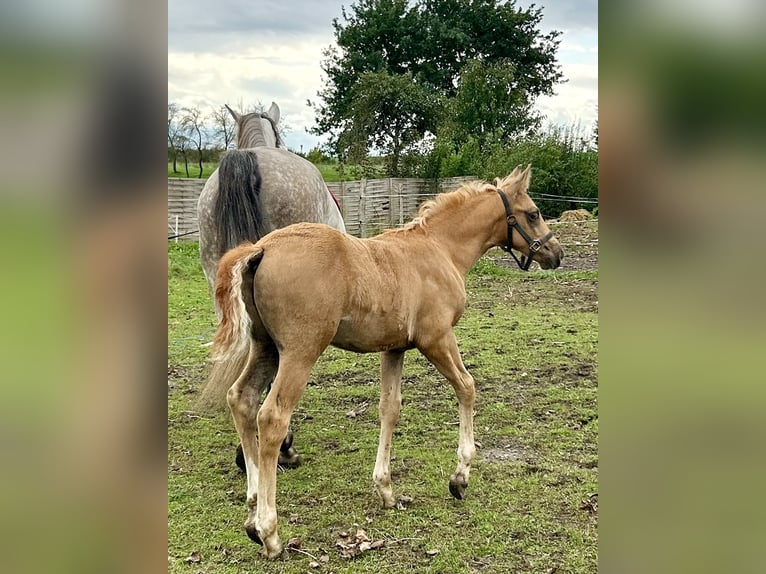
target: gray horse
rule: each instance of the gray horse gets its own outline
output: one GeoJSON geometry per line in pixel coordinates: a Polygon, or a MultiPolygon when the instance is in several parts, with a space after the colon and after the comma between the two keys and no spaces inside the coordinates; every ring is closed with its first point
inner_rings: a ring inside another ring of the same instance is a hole
{"type": "MultiPolygon", "coordinates": [[[[273,101],[268,112],[239,114],[226,105],[237,125],[237,149],[224,153],[218,167],[207,180],[198,200],[199,245],[201,262],[212,295],[214,292],[218,262],[224,253],[245,241],[255,242],[271,231],[299,222],[325,223],[345,233],[345,227],[339,207],[327,188],[320,172],[311,162],[281,147],[282,143],[277,127],[281,115],[278,106],[273,101]]],[[[292,433],[288,433],[280,453],[280,465],[293,467],[300,464],[300,457],[292,446],[292,433]]],[[[244,459],[239,445],[236,458],[238,466],[244,471],[244,459]]]]}

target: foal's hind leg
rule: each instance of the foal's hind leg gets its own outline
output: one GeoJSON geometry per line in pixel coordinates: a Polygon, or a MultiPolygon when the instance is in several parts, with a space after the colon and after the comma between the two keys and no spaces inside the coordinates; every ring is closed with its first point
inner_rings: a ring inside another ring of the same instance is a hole
{"type": "Polygon", "coordinates": [[[475,398],[475,389],[473,377],[468,373],[461,359],[454,333],[450,331],[433,344],[418,348],[426,357],[448,380],[455,390],[459,404],[459,443],[457,451],[458,461],[456,472],[450,477],[449,488],[450,492],[456,499],[462,499],[468,484],[471,463],[475,453],[473,426],[473,409],[475,398]]]}
{"type": "Polygon", "coordinates": [[[404,354],[403,352],[383,352],[381,356],[381,394],[379,406],[379,412],[381,427],[376,461],[373,475],[373,479],[384,507],[389,508],[393,507],[396,503],[392,490],[390,470],[390,449],[393,432],[400,418],[401,402],[401,378],[404,354]]]}
{"type": "Polygon", "coordinates": [[[254,524],[256,511],[259,479],[258,454],[257,418],[260,396],[263,390],[273,379],[277,369],[278,357],[276,348],[271,344],[252,341],[247,365],[237,380],[228,391],[227,399],[241,443],[243,454],[243,462],[247,475],[247,497],[248,517],[246,524],[247,533],[255,541],[260,543],[255,528],[247,529],[248,524],[254,524]]]}
{"type": "MultiPolygon", "coordinates": [[[[279,367],[272,387],[258,413],[257,420],[260,441],[259,446],[259,461],[260,477],[258,495],[259,501],[255,523],[258,535],[263,542],[265,555],[271,559],[277,556],[283,551],[277,530],[276,491],[276,480],[277,460],[280,446],[286,435],[293,410],[305,389],[311,369],[319,355],[309,357],[305,355],[293,355],[282,353],[280,357],[279,367]]],[[[250,521],[245,528],[254,526],[250,521]]]]}

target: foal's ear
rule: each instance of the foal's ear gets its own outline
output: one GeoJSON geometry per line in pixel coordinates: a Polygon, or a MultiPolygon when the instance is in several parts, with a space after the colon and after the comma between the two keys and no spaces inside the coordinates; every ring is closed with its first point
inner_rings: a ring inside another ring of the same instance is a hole
{"type": "Polygon", "coordinates": [[[228,106],[228,104],[225,104],[226,109],[228,110],[236,122],[239,123],[240,121],[240,115],[233,110],[233,109],[228,106]]]}
{"type": "Polygon", "coordinates": [[[522,181],[525,187],[528,187],[530,181],[531,175],[531,164],[528,164],[526,168],[522,173],[522,181]]]}
{"type": "Polygon", "coordinates": [[[280,115],[280,110],[276,103],[272,101],[271,105],[267,114],[273,121],[275,125],[279,123],[280,115]]]}

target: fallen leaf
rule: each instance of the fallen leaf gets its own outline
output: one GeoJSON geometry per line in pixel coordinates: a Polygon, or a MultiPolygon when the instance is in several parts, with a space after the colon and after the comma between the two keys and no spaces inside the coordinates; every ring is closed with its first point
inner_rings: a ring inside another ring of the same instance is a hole
{"type": "Polygon", "coordinates": [[[320,563],[316,561],[311,561],[309,564],[310,567],[315,569],[320,567],[320,563]]]}
{"type": "Polygon", "coordinates": [[[319,558],[319,560],[321,563],[325,563],[329,562],[330,559],[328,555],[326,553],[319,558]]]}
{"type": "Polygon", "coordinates": [[[371,543],[371,549],[376,550],[381,548],[385,545],[385,541],[383,540],[377,540],[377,541],[371,543]]]}
{"type": "Polygon", "coordinates": [[[287,548],[300,549],[301,547],[301,541],[299,538],[295,537],[288,540],[287,545],[286,543],[287,548]]]}
{"type": "Polygon", "coordinates": [[[356,533],[355,538],[357,542],[369,541],[366,531],[360,528],[358,528],[356,533]]]}
{"type": "Polygon", "coordinates": [[[202,560],[201,559],[199,552],[195,551],[193,551],[186,559],[185,557],[185,562],[190,563],[198,563],[202,560]]]}
{"type": "Polygon", "coordinates": [[[439,552],[439,550],[435,549],[430,549],[432,550],[427,550],[426,553],[428,556],[432,557],[438,554],[439,552]]]}
{"type": "Polygon", "coordinates": [[[362,541],[359,545],[359,548],[360,552],[364,552],[370,549],[372,545],[371,544],[368,540],[364,540],[366,541],[362,541]]]}

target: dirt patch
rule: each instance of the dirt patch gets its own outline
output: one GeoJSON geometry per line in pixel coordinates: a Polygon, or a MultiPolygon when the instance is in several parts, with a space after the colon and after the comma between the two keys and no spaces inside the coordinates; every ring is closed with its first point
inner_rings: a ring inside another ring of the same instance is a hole
{"type": "Polygon", "coordinates": [[[505,447],[494,447],[482,449],[479,452],[482,459],[488,462],[512,462],[524,460],[525,454],[520,448],[509,446],[505,447]]]}

